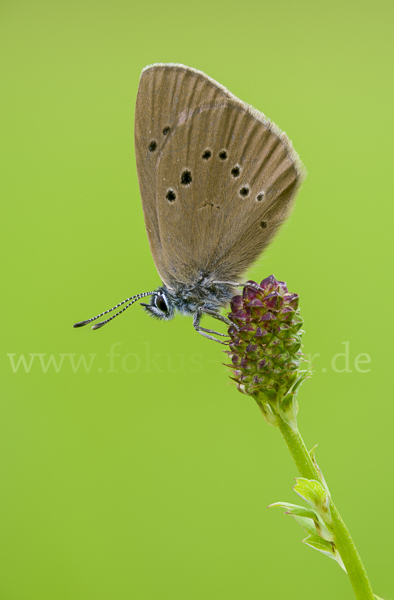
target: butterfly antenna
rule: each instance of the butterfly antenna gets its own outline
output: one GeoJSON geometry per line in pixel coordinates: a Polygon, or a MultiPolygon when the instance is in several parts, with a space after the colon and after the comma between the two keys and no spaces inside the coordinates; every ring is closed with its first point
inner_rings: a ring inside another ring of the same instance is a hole
{"type": "Polygon", "coordinates": [[[140,294],[131,297],[119,303],[113,307],[94,317],[87,320],[76,323],[72,326],[75,328],[81,327],[86,325],[96,320],[118,308],[128,302],[130,302],[123,309],[108,319],[102,322],[96,324],[92,326],[92,329],[97,329],[103,326],[125,311],[129,307],[137,301],[142,298],[154,294],[154,292],[148,292],[140,294]]]}

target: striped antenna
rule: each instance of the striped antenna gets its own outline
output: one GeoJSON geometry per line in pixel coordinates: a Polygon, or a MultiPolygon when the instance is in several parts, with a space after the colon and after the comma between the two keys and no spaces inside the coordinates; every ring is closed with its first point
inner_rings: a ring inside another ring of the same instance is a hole
{"type": "Polygon", "coordinates": [[[75,328],[81,327],[86,325],[113,311],[114,310],[128,302],[130,302],[123,309],[108,319],[102,322],[96,324],[92,326],[92,330],[98,329],[103,326],[107,323],[112,320],[123,312],[130,306],[140,299],[147,296],[153,295],[156,292],[147,292],[145,293],[139,294],[126,299],[113,307],[94,317],[84,321],[76,323],[72,326],[75,328]]]}

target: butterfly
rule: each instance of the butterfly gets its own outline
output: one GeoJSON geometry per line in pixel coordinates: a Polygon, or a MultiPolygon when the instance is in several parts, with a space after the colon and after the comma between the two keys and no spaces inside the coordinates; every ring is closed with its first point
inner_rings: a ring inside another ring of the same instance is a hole
{"type": "Polygon", "coordinates": [[[179,64],[155,64],[145,68],[141,74],[135,109],[135,149],[138,178],[146,229],[153,259],[162,283],[156,290],[134,295],[97,316],[73,325],[80,328],[123,306],[122,310],[105,320],[93,325],[93,330],[102,327],[140,299],[150,296],[149,304],[141,303],[147,314],[162,320],[170,320],[178,313],[192,316],[195,330],[209,339],[220,341],[212,335],[226,335],[201,327],[200,322],[204,314],[229,323],[220,312],[236,293],[245,272],[261,254],[291,211],[295,197],[305,176],[302,164],[286,134],[260,112],[238,99],[224,87],[200,71],[179,64]]]}

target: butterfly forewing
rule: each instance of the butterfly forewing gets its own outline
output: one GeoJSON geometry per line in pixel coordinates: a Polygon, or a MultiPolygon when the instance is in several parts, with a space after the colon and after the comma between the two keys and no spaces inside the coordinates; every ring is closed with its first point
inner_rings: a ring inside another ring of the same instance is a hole
{"type": "Polygon", "coordinates": [[[135,140],[138,175],[147,231],[154,260],[163,282],[170,286],[180,283],[194,283],[202,273],[223,280],[236,280],[259,255],[290,211],[295,194],[302,178],[302,170],[299,160],[286,136],[261,114],[237,99],[224,88],[200,72],[178,65],[155,65],[142,72],[136,107],[135,140]]]}

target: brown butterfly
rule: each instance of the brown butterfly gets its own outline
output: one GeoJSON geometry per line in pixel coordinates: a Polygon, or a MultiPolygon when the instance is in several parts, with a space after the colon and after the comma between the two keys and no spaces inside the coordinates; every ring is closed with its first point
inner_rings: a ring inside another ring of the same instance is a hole
{"type": "Polygon", "coordinates": [[[91,319],[77,323],[73,327],[83,326],[126,304],[123,309],[108,319],[92,326],[99,329],[141,298],[151,295],[150,304],[141,304],[150,315],[165,320],[172,319],[176,312],[193,316],[193,327],[203,336],[218,341],[212,334],[218,333],[200,326],[201,315],[207,314],[227,323],[219,311],[228,304],[246,270],[257,259],[291,211],[295,197],[305,173],[298,156],[285,133],[261,113],[235,97],[225,88],[201,72],[179,64],[155,64],[144,69],[141,75],[135,111],[135,146],[138,177],[146,228],[152,254],[162,285],[153,291],[130,297],[109,310],[91,319]]]}

